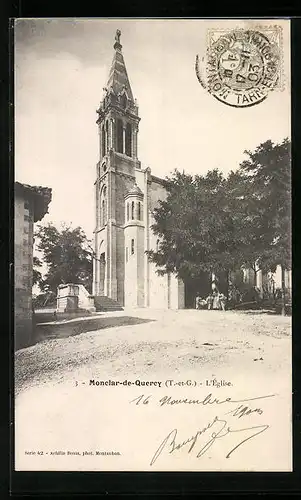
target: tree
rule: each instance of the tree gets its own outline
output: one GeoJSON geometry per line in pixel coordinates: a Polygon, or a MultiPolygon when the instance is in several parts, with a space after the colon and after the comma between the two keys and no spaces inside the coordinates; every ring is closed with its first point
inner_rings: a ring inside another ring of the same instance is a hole
{"type": "Polygon", "coordinates": [[[47,273],[44,278],[39,279],[39,286],[43,292],[50,291],[56,293],[58,285],[65,283],[82,283],[87,289],[91,291],[92,279],[92,262],[93,256],[89,245],[89,241],[81,227],[72,228],[64,224],[59,231],[51,222],[45,226],[39,226],[35,235],[37,239],[37,249],[43,253],[44,260],[48,267],[47,273]]]}
{"type": "Polygon", "coordinates": [[[33,285],[38,285],[42,280],[42,273],[37,269],[40,268],[42,266],[42,262],[40,260],[37,256],[34,256],[33,259],[33,285]]]}
{"type": "Polygon", "coordinates": [[[259,145],[254,152],[245,151],[249,158],[240,164],[240,173],[248,185],[250,194],[248,201],[248,205],[252,220],[252,228],[258,230],[258,235],[254,248],[258,256],[257,262],[262,270],[274,272],[277,266],[281,265],[282,279],[282,313],[285,314],[285,288],[284,273],[285,269],[291,269],[291,145],[289,140],[285,139],[279,144],[274,144],[271,140],[259,145]]]}
{"type": "Polygon", "coordinates": [[[217,169],[208,172],[205,176],[191,176],[176,170],[171,177],[167,179],[168,193],[166,200],[160,202],[158,207],[153,211],[154,222],[152,229],[159,238],[160,243],[157,249],[148,252],[150,258],[158,267],[159,274],[171,272],[184,280],[190,277],[199,277],[202,271],[219,273],[225,271],[235,270],[242,267],[274,272],[279,263],[283,269],[290,269],[290,142],[286,139],[280,144],[275,145],[270,141],[260,144],[254,152],[244,151],[249,156],[239,167],[237,171],[232,171],[226,179],[217,169]]]}
{"type": "Polygon", "coordinates": [[[148,252],[151,260],[156,263],[159,268],[158,273],[172,272],[184,280],[190,277],[196,278],[200,277],[202,272],[212,272],[219,273],[237,267],[236,241],[237,237],[232,214],[229,206],[226,187],[228,182],[216,168],[203,176],[198,175],[194,177],[175,170],[171,178],[167,179],[168,185],[168,195],[166,200],[159,203],[159,207],[154,209],[154,223],[152,227],[155,234],[159,236],[160,240],[159,248],[148,252]]]}

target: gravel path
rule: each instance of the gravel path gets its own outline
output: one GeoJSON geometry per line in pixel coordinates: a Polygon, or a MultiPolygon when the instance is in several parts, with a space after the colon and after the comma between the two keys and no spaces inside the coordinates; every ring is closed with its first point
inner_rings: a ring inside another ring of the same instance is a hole
{"type": "Polygon", "coordinates": [[[85,376],[97,378],[104,374],[111,377],[127,374],[131,376],[165,376],[177,373],[188,376],[204,366],[215,368],[220,366],[239,372],[246,372],[256,366],[256,370],[266,373],[278,373],[290,369],[291,327],[291,318],[253,312],[235,312],[182,310],[176,311],[158,311],[144,309],[107,314],[87,321],[65,323],[63,331],[52,325],[48,325],[47,336],[51,337],[28,348],[17,351],[15,363],[15,385],[16,395],[30,387],[43,384],[52,384],[85,376]]]}

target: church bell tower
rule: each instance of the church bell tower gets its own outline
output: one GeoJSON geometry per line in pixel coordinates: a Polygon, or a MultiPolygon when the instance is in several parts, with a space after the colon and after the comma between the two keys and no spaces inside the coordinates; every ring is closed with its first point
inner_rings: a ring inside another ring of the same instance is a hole
{"type": "Polygon", "coordinates": [[[122,305],[124,304],[124,263],[125,259],[124,238],[125,213],[124,206],[126,193],[135,186],[135,172],[141,168],[138,158],[137,142],[139,119],[137,102],[133,95],[125,64],[120,41],[121,32],[117,29],[115,38],[113,59],[106,87],[104,89],[103,98],[97,111],[98,116],[97,121],[99,136],[99,153],[100,159],[96,167],[95,196],[95,209],[96,214],[95,227],[95,256],[93,268],[93,295],[98,296],[106,296],[117,301],[122,305]]]}

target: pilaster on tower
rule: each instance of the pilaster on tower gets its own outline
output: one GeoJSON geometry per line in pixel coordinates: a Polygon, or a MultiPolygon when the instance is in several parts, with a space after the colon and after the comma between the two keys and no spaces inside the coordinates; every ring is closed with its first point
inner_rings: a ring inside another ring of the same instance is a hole
{"type": "Polygon", "coordinates": [[[100,145],[100,161],[112,151],[133,160],[136,167],[140,168],[140,163],[138,160],[138,134],[140,118],[139,119],[137,102],[133,95],[125,64],[120,41],[121,33],[118,29],[115,36],[114,54],[108,79],[104,92],[103,98],[97,111],[98,115],[97,123],[99,127],[100,145]]]}

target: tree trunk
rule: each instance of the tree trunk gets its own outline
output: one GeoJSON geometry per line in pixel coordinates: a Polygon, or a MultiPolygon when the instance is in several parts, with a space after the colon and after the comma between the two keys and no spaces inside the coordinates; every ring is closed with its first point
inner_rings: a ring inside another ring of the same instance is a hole
{"type": "Polygon", "coordinates": [[[286,299],[285,294],[285,270],[282,264],[281,267],[281,292],[282,290],[281,297],[281,314],[283,317],[286,313],[285,308],[286,299]]]}
{"type": "Polygon", "coordinates": [[[253,278],[253,286],[256,287],[257,281],[257,270],[255,265],[252,269],[254,273],[253,278]]]}
{"type": "Polygon", "coordinates": [[[225,294],[227,298],[228,301],[229,297],[229,288],[230,274],[230,270],[226,270],[228,271],[225,271],[226,279],[226,294],[225,294]]]}

